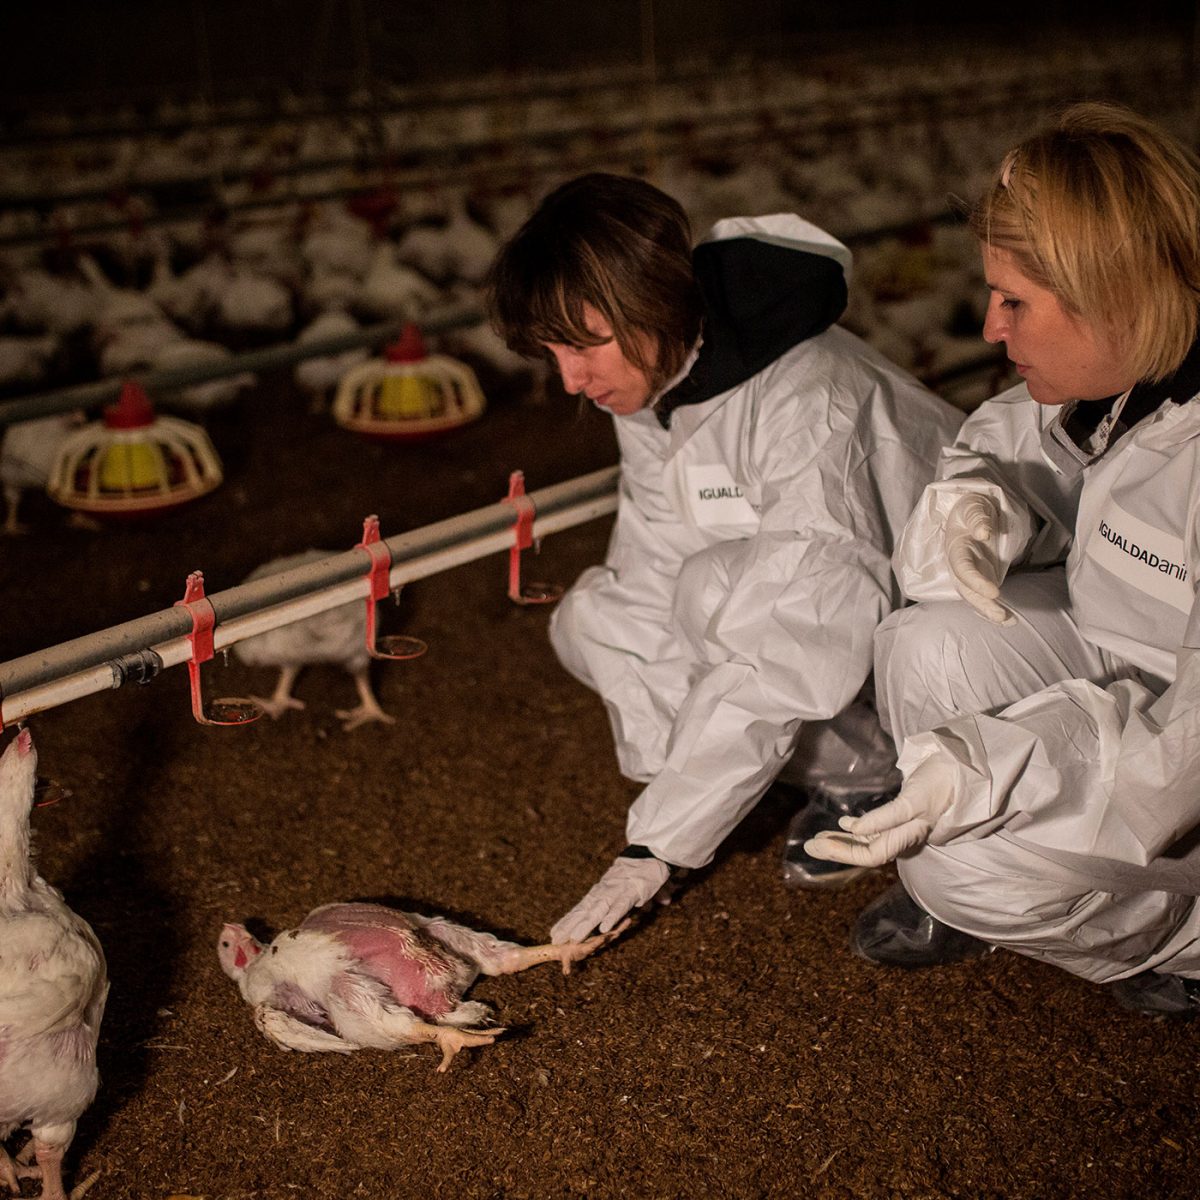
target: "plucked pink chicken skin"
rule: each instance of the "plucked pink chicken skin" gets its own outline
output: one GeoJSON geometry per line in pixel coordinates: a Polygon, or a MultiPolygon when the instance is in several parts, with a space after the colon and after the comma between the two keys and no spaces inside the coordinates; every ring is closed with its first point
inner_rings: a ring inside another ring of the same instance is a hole
{"type": "MultiPolygon", "coordinates": [[[[19,1195],[21,1178],[41,1178],[43,1200],[65,1200],[62,1160],[74,1136],[77,1120],[95,1098],[99,1081],[96,1046],[108,989],[104,954],[90,926],[67,906],[60,892],[38,875],[30,853],[30,817],[36,784],[37,756],[30,731],[21,730],[0,757],[0,1183],[19,1195]],[[14,1161],[2,1142],[23,1127],[33,1135],[14,1161]]],[[[86,1185],[71,1194],[76,1198],[86,1185]]]]}
{"type": "Polygon", "coordinates": [[[564,972],[622,932],[626,925],[579,943],[522,946],[441,918],[406,913],[373,903],[333,903],[314,909],[297,928],[282,932],[266,947],[239,924],[225,924],[218,940],[219,961],[254,1011],[254,1023],[274,1045],[284,1050],[349,1052],[365,1048],[393,1049],[406,1044],[434,1043],[443,1055],[437,1071],[445,1072],[460,1049],[491,1044],[505,1029],[488,1024],[489,1006],[462,998],[478,976],[512,974],[542,963],[559,962],[564,972]]]}

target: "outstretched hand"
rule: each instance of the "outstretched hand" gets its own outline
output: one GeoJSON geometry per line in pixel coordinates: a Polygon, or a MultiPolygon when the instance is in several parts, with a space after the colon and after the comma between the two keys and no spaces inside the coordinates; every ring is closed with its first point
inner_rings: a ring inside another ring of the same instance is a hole
{"type": "Polygon", "coordinates": [[[955,780],[953,768],[941,757],[935,755],[921,763],[910,775],[895,799],[859,817],[843,816],[839,822],[841,829],[825,831],[805,842],[804,850],[815,858],[858,866],[877,867],[891,861],[904,852],[924,843],[939,817],[949,808],[955,797],[955,780]]]}
{"type": "Polygon", "coordinates": [[[551,929],[550,938],[554,944],[584,942],[593,931],[598,929],[601,934],[608,934],[635,908],[648,903],[668,881],[670,870],[667,864],[655,858],[618,857],[580,902],[559,920],[551,929]]]}

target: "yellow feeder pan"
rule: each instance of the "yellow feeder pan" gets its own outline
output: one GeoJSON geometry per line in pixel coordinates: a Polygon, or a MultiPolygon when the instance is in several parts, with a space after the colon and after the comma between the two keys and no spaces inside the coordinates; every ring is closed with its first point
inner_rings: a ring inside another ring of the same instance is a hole
{"type": "Polygon", "coordinates": [[[486,402],[474,372],[465,364],[445,356],[427,354],[419,329],[412,324],[406,326],[399,340],[387,348],[384,359],[375,359],[351,370],[340,380],[333,406],[333,417],[343,427],[374,438],[389,440],[418,440],[444,433],[474,421],[484,413],[486,402]]]}
{"type": "Polygon", "coordinates": [[[142,387],[126,381],[117,404],[107,407],[102,421],[92,423],[73,434],[62,444],[46,488],[53,500],[66,507],[97,516],[137,516],[165,510],[197,498],[215,489],[223,479],[221,464],[207,434],[197,425],[177,418],[156,415],[142,387]]]}

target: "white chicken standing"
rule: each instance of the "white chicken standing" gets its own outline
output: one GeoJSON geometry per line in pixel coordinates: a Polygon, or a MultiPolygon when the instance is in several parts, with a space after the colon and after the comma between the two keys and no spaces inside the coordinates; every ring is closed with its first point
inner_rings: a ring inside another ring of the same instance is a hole
{"type": "MultiPolygon", "coordinates": [[[[271,698],[251,697],[275,720],[289,709],[303,710],[306,704],[292,696],[291,691],[300,670],[306,665],[329,663],[342,666],[353,678],[360,703],[353,710],[335,710],[346,732],[372,720],[392,724],[396,720],[382,709],[372,690],[369,678],[370,657],[366,645],[366,615],[363,601],[354,601],[287,625],[253,636],[235,644],[235,655],[249,666],[277,666],[281,673],[271,698]]],[[[270,561],[251,572],[244,582],[249,582],[327,558],[331,552],[312,550],[270,561]]]]}
{"type": "Polygon", "coordinates": [[[45,330],[56,336],[64,336],[92,324],[100,301],[93,287],[76,278],[59,277],[39,268],[30,268],[18,272],[9,284],[6,309],[19,328],[45,330]]]}
{"type": "Polygon", "coordinates": [[[125,375],[148,367],[165,346],[184,338],[184,332],[170,320],[154,300],[144,293],[114,285],[90,256],[81,255],[78,266],[91,283],[97,298],[97,306],[91,336],[101,374],[106,376],[125,375]]]}
{"type": "MultiPolygon", "coordinates": [[[[179,389],[170,398],[169,406],[202,418],[210,412],[230,406],[243,390],[255,386],[257,379],[252,373],[242,372],[235,375],[221,377],[179,389]]],[[[216,342],[186,338],[171,342],[161,348],[155,356],[151,365],[154,370],[167,370],[224,365],[233,358],[232,351],[216,342]]]]}
{"type": "Polygon", "coordinates": [[[14,337],[0,336],[0,387],[6,388],[16,385],[40,384],[46,373],[49,362],[59,347],[59,340],[52,336],[30,337],[14,337]]]}
{"type": "Polygon", "coordinates": [[[0,480],[6,507],[3,531],[5,535],[23,534],[29,531],[19,520],[18,513],[21,496],[25,490],[45,488],[60,449],[68,437],[78,429],[81,419],[80,413],[47,415],[15,423],[6,428],[0,441],[0,480]]]}
{"type": "Polygon", "coordinates": [[[231,268],[217,304],[217,314],[220,322],[230,330],[281,332],[291,324],[293,319],[293,302],[291,292],[277,280],[244,267],[231,268]]]}
{"type": "Polygon", "coordinates": [[[78,258],[78,267],[91,285],[96,299],[96,309],[93,321],[97,332],[102,336],[114,329],[166,320],[164,312],[151,297],[132,289],[119,287],[110,280],[91,256],[85,254],[78,258]]]}
{"type": "Polygon", "coordinates": [[[210,254],[176,276],[171,269],[169,254],[164,251],[156,261],[152,279],[145,293],[174,320],[191,330],[201,329],[216,308],[229,276],[227,261],[219,255],[210,254]]]}
{"type": "Polygon", "coordinates": [[[77,1120],[94,1099],[99,1081],[95,1050],[108,989],[104,952],[89,925],[65,904],[61,894],[38,875],[31,860],[29,816],[33,804],[37,762],[31,732],[23,729],[0,756],[0,1143],[19,1128],[29,1127],[35,1166],[24,1153],[14,1161],[0,1144],[0,1182],[19,1193],[19,1177],[42,1177],[42,1200],[66,1200],[62,1177],[62,1159],[74,1136],[77,1120]]]}
{"type": "Polygon", "coordinates": [[[464,198],[458,197],[452,205],[448,220],[440,227],[417,225],[407,232],[397,247],[397,256],[401,262],[415,267],[426,276],[443,284],[458,280],[474,284],[482,283],[500,247],[497,238],[468,214],[464,198]]]}
{"type": "MultiPolygon", "coordinates": [[[[310,410],[316,412],[324,409],[331,394],[348,371],[369,359],[371,351],[364,346],[338,354],[308,358],[299,362],[294,369],[293,377],[297,385],[310,396],[310,410]]],[[[322,313],[301,331],[296,339],[298,346],[357,332],[361,327],[358,321],[348,313],[338,308],[322,313]]]]}
{"type": "Polygon", "coordinates": [[[361,278],[369,268],[373,255],[371,226],[365,221],[348,212],[344,205],[329,204],[313,210],[308,227],[301,241],[300,252],[310,268],[322,267],[330,271],[342,273],[361,278]]]}
{"type": "Polygon", "coordinates": [[[561,963],[564,972],[624,930],[628,923],[579,943],[521,946],[437,917],[406,913],[373,903],[333,903],[314,909],[297,928],[280,933],[266,948],[240,924],[225,924],[218,939],[218,955],[223,969],[236,982],[244,999],[253,1006],[255,1025],[275,1045],[283,1050],[351,1052],[363,1048],[392,1049],[405,1044],[436,1043],[443,1056],[437,1071],[446,1072],[454,1056],[463,1048],[491,1044],[504,1027],[477,1027],[489,1017],[488,1005],[461,999],[479,975],[508,975],[551,960],[561,963]]]}
{"type": "Polygon", "coordinates": [[[376,248],[372,263],[363,280],[360,292],[356,298],[356,305],[375,316],[403,318],[409,320],[418,319],[440,300],[441,290],[415,270],[397,262],[395,247],[389,242],[381,242],[376,248]]]}

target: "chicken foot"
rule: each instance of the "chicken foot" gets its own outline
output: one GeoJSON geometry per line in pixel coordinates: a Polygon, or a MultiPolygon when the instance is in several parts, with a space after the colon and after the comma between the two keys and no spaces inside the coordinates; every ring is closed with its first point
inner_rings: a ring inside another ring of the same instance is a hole
{"type": "Polygon", "coordinates": [[[627,917],[618,926],[606,933],[599,933],[581,942],[516,947],[505,954],[499,965],[498,974],[511,974],[548,962],[561,962],[564,976],[570,974],[572,964],[583,960],[610,941],[615,939],[629,927],[632,919],[627,917]]]}
{"type": "Polygon", "coordinates": [[[30,1139],[16,1156],[15,1161],[0,1147],[0,1180],[15,1194],[20,1195],[20,1179],[40,1179],[42,1184],[41,1196],[46,1200],[68,1200],[63,1184],[62,1171],[63,1147],[50,1145],[35,1138],[30,1139]]]}
{"type": "Polygon", "coordinates": [[[15,1195],[20,1193],[20,1179],[39,1179],[43,1182],[40,1197],[44,1200],[81,1200],[102,1174],[98,1170],[75,1186],[69,1193],[64,1190],[62,1167],[66,1147],[58,1143],[48,1143],[35,1135],[26,1142],[13,1159],[0,1146],[0,1184],[6,1185],[15,1195]]]}
{"type": "Polygon", "coordinates": [[[2,1145],[0,1147],[0,1183],[7,1187],[13,1194],[19,1194],[20,1188],[17,1170],[14,1166],[14,1162],[2,1145]]]}
{"type": "Polygon", "coordinates": [[[283,666],[280,671],[280,675],[272,696],[268,698],[253,696],[249,697],[274,719],[277,719],[289,710],[303,710],[306,706],[304,702],[292,697],[291,691],[299,672],[299,666],[283,666]]]}
{"type": "Polygon", "coordinates": [[[437,1069],[438,1074],[446,1072],[456,1054],[465,1048],[493,1044],[496,1038],[506,1032],[502,1026],[486,1030],[475,1030],[448,1026],[434,1025],[418,1020],[404,1039],[415,1043],[436,1043],[442,1053],[442,1060],[437,1069]]]}
{"type": "Polygon", "coordinates": [[[373,721],[389,724],[395,724],[395,718],[385,712],[380,705],[374,694],[370,684],[368,670],[364,669],[352,675],[360,702],[354,709],[344,710],[336,710],[335,715],[343,721],[343,731],[348,732],[361,725],[373,721]]]}

